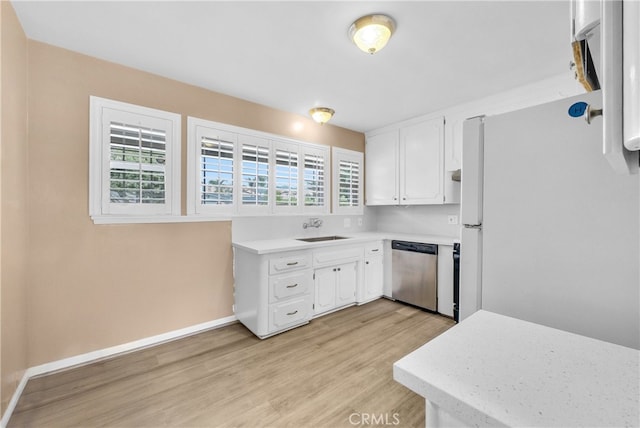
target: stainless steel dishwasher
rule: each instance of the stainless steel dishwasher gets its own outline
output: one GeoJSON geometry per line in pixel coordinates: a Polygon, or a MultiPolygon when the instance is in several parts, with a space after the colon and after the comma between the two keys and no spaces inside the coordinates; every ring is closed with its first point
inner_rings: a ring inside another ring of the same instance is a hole
{"type": "Polygon", "coordinates": [[[392,298],[399,301],[432,311],[437,312],[437,260],[438,248],[437,244],[431,244],[392,240],[392,298]]]}

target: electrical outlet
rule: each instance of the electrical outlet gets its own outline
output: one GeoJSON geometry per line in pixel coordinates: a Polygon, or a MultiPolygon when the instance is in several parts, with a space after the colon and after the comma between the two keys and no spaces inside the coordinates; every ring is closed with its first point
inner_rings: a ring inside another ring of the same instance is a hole
{"type": "Polygon", "coordinates": [[[363,219],[362,217],[358,217],[357,221],[358,225],[358,226],[362,226],[363,224],[363,219]]]}
{"type": "Polygon", "coordinates": [[[456,215],[449,215],[448,218],[448,224],[453,225],[459,224],[458,223],[458,216],[456,215]]]}

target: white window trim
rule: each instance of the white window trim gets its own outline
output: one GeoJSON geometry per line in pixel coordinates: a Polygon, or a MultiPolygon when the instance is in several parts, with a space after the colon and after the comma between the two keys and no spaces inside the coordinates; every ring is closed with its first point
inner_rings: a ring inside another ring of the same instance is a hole
{"type": "MultiPolygon", "coordinates": [[[[204,206],[199,203],[200,199],[199,185],[200,181],[200,157],[201,153],[197,138],[205,132],[218,133],[225,138],[231,139],[234,144],[234,162],[237,158],[238,154],[238,140],[235,134],[226,130],[211,126],[212,122],[188,116],[187,121],[187,215],[209,217],[223,216],[227,217],[233,214],[236,201],[236,195],[234,190],[234,204],[228,207],[214,206],[204,206]]],[[[234,165],[234,189],[235,189],[236,174],[234,165]]]]}
{"type": "Polygon", "coordinates": [[[215,220],[219,217],[229,218],[229,216],[292,215],[329,214],[330,209],[330,201],[329,192],[331,179],[329,159],[330,146],[299,141],[276,135],[263,132],[193,117],[187,117],[187,215],[215,220]],[[199,203],[200,161],[200,146],[198,140],[198,127],[218,132],[231,134],[235,134],[234,161],[234,202],[232,208],[213,205],[208,208],[199,203]],[[243,142],[250,144],[260,143],[266,145],[269,149],[269,206],[256,206],[242,205],[241,194],[242,176],[242,146],[243,142]],[[298,206],[277,206],[275,200],[276,196],[275,185],[275,155],[277,147],[288,150],[295,150],[298,154],[298,206]],[[325,160],[325,198],[323,206],[305,207],[303,197],[303,183],[304,153],[317,155],[322,154],[325,160]]]}
{"type": "Polygon", "coordinates": [[[334,214],[347,215],[360,215],[364,214],[363,201],[364,194],[363,189],[363,185],[364,153],[336,147],[332,147],[332,211],[334,214]],[[339,165],[341,160],[356,162],[360,163],[359,174],[359,189],[358,206],[342,207],[339,204],[339,165]]]}
{"type": "Polygon", "coordinates": [[[164,221],[168,219],[180,216],[180,200],[181,178],[180,170],[181,138],[181,116],[178,114],[97,97],[90,96],[90,117],[89,134],[90,138],[89,157],[89,213],[95,224],[127,223],[130,218],[132,223],[164,221]],[[167,133],[167,160],[165,193],[166,201],[163,212],[151,213],[144,209],[137,210],[132,206],[131,212],[110,213],[104,204],[108,199],[105,183],[106,174],[109,169],[109,159],[104,150],[110,142],[104,142],[103,117],[110,112],[120,112],[144,116],[169,122],[167,133]]]}

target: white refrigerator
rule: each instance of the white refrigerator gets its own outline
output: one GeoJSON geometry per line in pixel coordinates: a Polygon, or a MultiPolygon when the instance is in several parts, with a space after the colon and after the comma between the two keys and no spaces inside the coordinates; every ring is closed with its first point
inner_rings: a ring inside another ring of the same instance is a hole
{"type": "Polygon", "coordinates": [[[588,104],[595,108],[601,107],[600,91],[504,114],[470,119],[464,125],[462,175],[460,281],[460,320],[466,318],[479,308],[618,344],[640,349],[640,175],[617,175],[602,154],[602,117],[597,117],[589,124],[575,113],[588,104]]]}

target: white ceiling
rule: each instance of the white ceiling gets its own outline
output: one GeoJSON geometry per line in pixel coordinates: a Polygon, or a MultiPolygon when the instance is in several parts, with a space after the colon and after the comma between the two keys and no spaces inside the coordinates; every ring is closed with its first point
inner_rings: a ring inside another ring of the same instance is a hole
{"type": "Polygon", "coordinates": [[[327,106],[337,110],[331,124],[359,131],[365,131],[566,72],[569,60],[569,6],[567,1],[389,1],[383,2],[361,1],[141,1],[12,1],[27,37],[37,40],[304,116],[312,106],[327,106]],[[373,56],[359,51],[347,36],[348,27],[356,18],[371,13],[386,13],[396,20],[398,29],[385,49],[373,56]]]}

